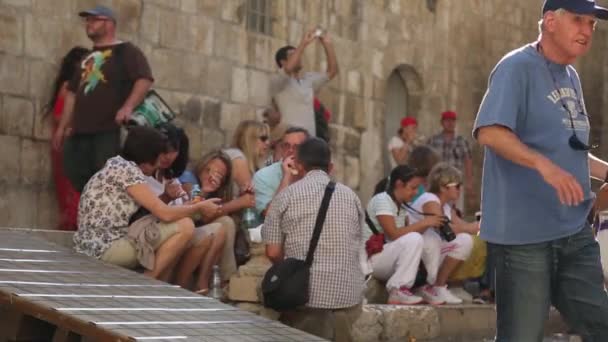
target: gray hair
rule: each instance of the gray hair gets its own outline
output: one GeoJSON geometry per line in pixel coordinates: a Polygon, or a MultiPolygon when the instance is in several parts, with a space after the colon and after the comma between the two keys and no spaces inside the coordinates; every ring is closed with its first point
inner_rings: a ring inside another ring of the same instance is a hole
{"type": "MultiPolygon", "coordinates": [[[[543,33],[545,31],[544,18],[542,18],[538,21],[538,27],[539,33],[543,33]]],[[[556,9],[558,10],[553,11],[556,15],[560,16],[567,12],[562,8],[556,9]]],[[[544,15],[542,16],[544,17],[544,15]]]]}

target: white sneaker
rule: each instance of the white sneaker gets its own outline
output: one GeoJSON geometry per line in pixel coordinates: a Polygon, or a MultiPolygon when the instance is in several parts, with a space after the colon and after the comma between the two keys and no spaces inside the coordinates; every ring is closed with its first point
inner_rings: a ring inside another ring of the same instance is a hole
{"type": "Polygon", "coordinates": [[[462,303],[472,303],[473,301],[473,296],[467,291],[462,287],[453,287],[448,290],[452,293],[452,294],[459,298],[464,302],[462,303]]]}
{"type": "Polygon", "coordinates": [[[450,304],[462,304],[463,300],[453,294],[448,290],[447,285],[443,285],[445,286],[434,286],[439,297],[445,301],[445,303],[450,304]]]}
{"type": "Polygon", "coordinates": [[[403,287],[399,289],[391,289],[388,300],[388,304],[397,305],[413,305],[422,303],[424,300],[423,298],[415,295],[406,287],[403,287]]]}
{"type": "Polygon", "coordinates": [[[437,287],[434,287],[427,284],[419,289],[417,292],[417,295],[423,298],[426,303],[433,305],[440,305],[445,303],[445,299],[444,299],[438,295],[440,294],[436,291],[437,287]]]}

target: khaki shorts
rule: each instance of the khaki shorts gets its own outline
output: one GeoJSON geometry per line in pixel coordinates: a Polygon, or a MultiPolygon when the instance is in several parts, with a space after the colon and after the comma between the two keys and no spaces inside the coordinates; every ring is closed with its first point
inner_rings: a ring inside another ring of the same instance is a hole
{"type": "MultiPolygon", "coordinates": [[[[114,241],[108,249],[101,255],[101,260],[105,262],[132,269],[139,265],[137,258],[137,251],[134,245],[125,237],[114,241]]],[[[157,242],[153,247],[156,251],[165,241],[178,232],[178,223],[166,223],[160,222],[158,225],[160,232],[160,237],[157,242]]]]}

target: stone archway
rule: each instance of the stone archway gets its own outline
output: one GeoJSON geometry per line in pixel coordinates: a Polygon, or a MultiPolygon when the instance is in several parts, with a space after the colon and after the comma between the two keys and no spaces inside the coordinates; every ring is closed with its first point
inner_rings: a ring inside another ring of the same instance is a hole
{"type": "Polygon", "coordinates": [[[384,170],[386,175],[390,170],[389,153],[386,147],[390,138],[396,134],[400,124],[400,120],[405,116],[409,116],[418,117],[418,113],[421,105],[422,85],[422,81],[419,75],[412,66],[403,64],[393,69],[387,80],[385,100],[385,108],[383,136],[383,150],[384,170]]]}

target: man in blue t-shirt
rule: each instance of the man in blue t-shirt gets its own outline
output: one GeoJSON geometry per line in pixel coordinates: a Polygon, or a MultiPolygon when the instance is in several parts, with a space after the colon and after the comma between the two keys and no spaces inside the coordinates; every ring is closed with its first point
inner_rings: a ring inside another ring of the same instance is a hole
{"type": "Polygon", "coordinates": [[[539,40],[509,53],[497,65],[490,76],[488,90],[483,100],[474,126],[473,135],[485,149],[482,184],[482,209],[481,236],[490,243],[496,255],[497,341],[542,341],[544,322],[551,304],[557,307],[574,331],[586,341],[599,341],[608,338],[608,298],[604,289],[598,246],[586,219],[595,197],[591,190],[590,177],[605,180],[608,170],[608,164],[589,154],[589,121],[578,76],[571,64],[588,51],[597,19],[608,19],[608,10],[597,6],[590,0],[544,0],[539,40]]]}

